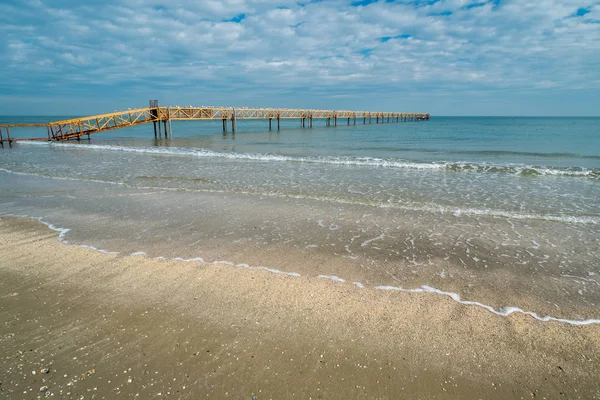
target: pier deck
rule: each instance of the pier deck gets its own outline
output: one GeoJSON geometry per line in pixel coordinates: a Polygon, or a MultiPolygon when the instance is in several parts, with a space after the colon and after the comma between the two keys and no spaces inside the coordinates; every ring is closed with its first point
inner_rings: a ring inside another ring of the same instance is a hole
{"type": "Polygon", "coordinates": [[[314,119],[325,120],[326,126],[336,126],[340,123],[348,125],[360,123],[382,123],[429,120],[429,113],[383,112],[326,110],[267,108],[202,107],[159,107],[156,101],[151,101],[151,106],[146,108],[133,109],[97,115],[57,121],[41,124],[0,124],[0,143],[22,140],[61,140],[78,139],[83,136],[127,127],[141,124],[154,123],[154,135],[162,136],[160,123],[163,122],[165,138],[168,134],[167,123],[174,120],[223,120],[223,131],[227,131],[228,127],[227,120],[231,122],[231,131],[236,131],[236,120],[251,119],[263,119],[269,121],[269,129],[273,129],[271,121],[276,120],[278,130],[282,119],[299,119],[301,127],[312,127],[314,119]],[[28,138],[11,138],[10,129],[24,127],[46,127],[47,133],[46,137],[28,138]]]}

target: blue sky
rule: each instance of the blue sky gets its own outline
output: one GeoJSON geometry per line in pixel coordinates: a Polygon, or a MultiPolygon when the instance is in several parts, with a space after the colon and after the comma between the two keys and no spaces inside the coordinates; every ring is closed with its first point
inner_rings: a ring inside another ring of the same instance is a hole
{"type": "Polygon", "coordinates": [[[583,0],[434,0],[324,1],[216,0],[197,1],[117,0],[92,1],[70,0],[3,0],[0,5],[0,114],[89,114],[145,106],[148,100],[156,98],[164,105],[208,105],[430,112],[435,115],[600,115],[600,1],[583,0]]]}

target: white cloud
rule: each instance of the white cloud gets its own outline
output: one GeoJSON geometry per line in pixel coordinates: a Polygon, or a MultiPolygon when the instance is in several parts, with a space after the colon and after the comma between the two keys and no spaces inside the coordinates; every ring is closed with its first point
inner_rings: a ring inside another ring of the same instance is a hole
{"type": "Polygon", "coordinates": [[[600,5],[591,5],[583,16],[575,16],[581,4],[574,1],[543,0],[534,3],[523,0],[490,2],[480,7],[478,1],[442,0],[430,5],[416,6],[411,2],[390,3],[381,1],[361,7],[353,7],[350,1],[332,0],[301,5],[292,1],[211,0],[199,1],[115,0],[84,4],[74,1],[30,1],[0,4],[0,35],[6,39],[0,46],[5,89],[12,90],[17,95],[68,96],[76,86],[80,93],[87,83],[89,92],[102,96],[119,94],[124,90],[143,96],[154,90],[164,94],[178,88],[171,98],[191,96],[186,91],[190,86],[209,93],[236,92],[239,98],[257,98],[281,102],[285,93],[302,88],[310,88],[303,101],[298,97],[289,101],[309,103],[313,93],[351,99],[350,85],[358,108],[368,108],[359,92],[395,94],[399,92],[438,93],[502,92],[508,90],[569,90],[580,87],[600,91],[598,72],[600,57],[600,5]],[[48,92],[38,89],[52,85],[48,92]]]}

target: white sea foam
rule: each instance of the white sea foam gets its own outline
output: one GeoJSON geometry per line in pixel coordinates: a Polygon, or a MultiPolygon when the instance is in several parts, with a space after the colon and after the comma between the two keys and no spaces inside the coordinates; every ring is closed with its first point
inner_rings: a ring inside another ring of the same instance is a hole
{"type": "MultiPolygon", "coordinates": [[[[245,195],[257,195],[278,198],[289,198],[311,200],[372,207],[387,208],[410,211],[420,211],[430,213],[452,215],[456,217],[467,216],[484,216],[523,220],[543,220],[562,223],[585,224],[591,224],[596,225],[600,224],[600,217],[594,216],[559,215],[547,214],[523,213],[493,209],[464,208],[432,204],[424,205],[413,203],[375,203],[355,200],[316,196],[312,195],[291,194],[275,192],[245,191],[241,190],[234,193],[245,195]]],[[[214,189],[200,189],[156,187],[150,186],[136,186],[123,183],[81,178],[59,177],[50,176],[34,173],[12,171],[1,167],[0,172],[22,175],[34,176],[53,179],[112,184],[138,189],[168,191],[200,192],[205,193],[230,193],[230,191],[214,189]]],[[[336,230],[338,226],[331,227],[324,224],[324,220],[318,220],[317,224],[321,227],[336,230]]]]}
{"type": "Polygon", "coordinates": [[[319,278],[329,279],[338,282],[345,282],[345,280],[337,276],[333,275],[327,275],[321,274],[316,276],[319,278]]]}
{"type": "Polygon", "coordinates": [[[217,158],[266,162],[294,162],[339,165],[426,170],[444,170],[453,171],[506,173],[530,175],[587,177],[598,178],[600,171],[583,168],[557,168],[546,166],[536,166],[516,164],[496,164],[440,161],[436,162],[416,162],[399,159],[388,159],[373,157],[344,157],[340,156],[308,157],[277,155],[279,154],[222,152],[199,148],[195,149],[176,147],[165,148],[120,146],[116,145],[59,143],[35,142],[20,142],[23,144],[35,146],[50,146],[88,150],[95,150],[166,155],[206,158],[208,157],[217,158]]]}
{"type": "MultiPolygon", "coordinates": [[[[555,322],[581,326],[582,325],[600,324],[600,319],[593,319],[577,320],[547,316],[540,316],[539,314],[516,307],[503,307],[498,310],[488,305],[475,301],[463,300],[458,293],[444,291],[425,285],[418,288],[405,288],[397,286],[375,286],[375,289],[382,290],[387,290],[412,293],[430,293],[447,296],[459,303],[468,306],[475,306],[480,307],[492,313],[500,316],[507,317],[514,313],[521,313],[543,322],[555,322]]],[[[221,264],[252,269],[258,269],[277,274],[281,274],[293,277],[301,277],[300,273],[282,271],[277,269],[261,266],[252,266],[242,263],[238,264],[227,261],[206,261],[200,257],[186,259],[178,257],[174,258],[158,257],[154,257],[154,259],[169,261],[192,262],[199,262],[205,264],[221,264]]],[[[32,217],[25,215],[20,215],[0,213],[1,216],[35,219],[45,225],[50,229],[59,233],[58,240],[63,243],[68,244],[68,241],[64,238],[71,229],[59,227],[51,223],[47,222],[41,217],[32,217]]],[[[104,250],[93,246],[83,244],[77,246],[94,250],[107,254],[119,254],[121,253],[104,250]]],[[[346,282],[344,279],[334,275],[318,275],[317,278],[323,278],[332,280],[338,282],[346,282]]],[[[145,252],[133,252],[128,255],[139,255],[150,258],[145,252]]],[[[361,289],[365,287],[361,282],[352,282],[353,285],[361,289]]]]}
{"type": "Polygon", "coordinates": [[[0,172],[3,172],[17,175],[26,176],[33,176],[45,178],[49,178],[58,180],[71,181],[85,182],[98,183],[113,185],[125,185],[121,182],[108,181],[95,179],[84,178],[86,179],[80,178],[69,177],[61,176],[49,176],[42,174],[30,172],[13,171],[5,168],[0,168],[0,172]]]}
{"type": "Polygon", "coordinates": [[[447,296],[453,300],[461,304],[480,307],[485,309],[494,314],[506,317],[513,313],[521,313],[543,322],[551,322],[549,321],[564,323],[572,325],[581,325],[600,324],[600,319],[572,320],[573,319],[558,318],[550,316],[540,316],[539,314],[516,307],[511,307],[509,306],[503,307],[498,310],[488,305],[479,302],[466,300],[461,299],[460,295],[456,293],[444,291],[425,285],[424,285],[419,288],[404,288],[396,286],[377,286],[374,288],[381,290],[388,290],[413,293],[432,293],[447,296]]]}
{"type": "Polygon", "coordinates": [[[378,236],[367,240],[362,243],[361,242],[361,247],[364,247],[373,242],[385,238],[385,234],[383,233],[378,236]]]}

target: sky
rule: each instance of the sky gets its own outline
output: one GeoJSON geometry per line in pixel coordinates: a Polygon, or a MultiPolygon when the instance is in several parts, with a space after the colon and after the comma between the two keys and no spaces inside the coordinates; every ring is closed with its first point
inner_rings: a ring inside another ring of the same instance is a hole
{"type": "Polygon", "coordinates": [[[161,105],[202,105],[414,112],[429,112],[433,115],[463,115],[600,116],[600,0],[355,0],[290,1],[284,0],[163,0],[0,0],[0,115],[86,115],[147,106],[149,99],[158,99],[161,105]]]}

